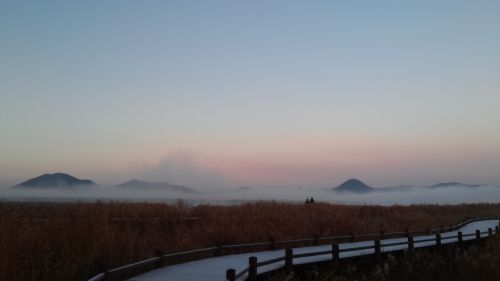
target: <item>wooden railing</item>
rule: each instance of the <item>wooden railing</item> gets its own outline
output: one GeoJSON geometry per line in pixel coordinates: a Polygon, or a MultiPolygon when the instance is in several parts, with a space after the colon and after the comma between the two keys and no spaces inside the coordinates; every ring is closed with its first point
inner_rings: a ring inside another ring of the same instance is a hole
{"type": "MultiPolygon", "coordinates": [[[[252,257],[249,261],[248,267],[239,272],[233,269],[228,269],[225,277],[229,280],[235,280],[239,279],[247,274],[249,279],[257,275],[257,268],[279,262],[285,261],[285,267],[289,267],[293,266],[293,259],[321,255],[331,254],[334,261],[338,258],[339,253],[358,250],[374,249],[375,254],[380,254],[380,247],[404,245],[412,246],[416,243],[420,243],[448,239],[456,238],[460,239],[464,237],[476,235],[478,233],[468,234],[462,234],[452,237],[441,238],[440,233],[456,230],[471,222],[485,220],[500,219],[500,217],[481,217],[467,220],[454,226],[443,227],[413,231],[406,230],[401,232],[397,232],[385,233],[384,231],[374,234],[370,234],[356,235],[352,233],[348,235],[325,237],[315,237],[307,239],[301,239],[282,241],[276,241],[271,238],[268,242],[228,245],[193,250],[169,254],[165,254],[160,251],[156,251],[156,256],[151,258],[127,265],[111,269],[98,274],[87,281],[108,281],[123,280],[142,273],[169,265],[175,264],[217,256],[268,250],[285,249],[285,256],[269,260],[258,262],[256,257],[252,257]],[[305,246],[327,245],[325,244],[332,244],[332,249],[328,251],[324,251],[302,254],[294,254],[291,248],[305,246]],[[371,241],[375,241],[373,246],[358,247],[346,249],[338,249],[338,243],[361,241],[371,241]],[[398,238],[407,237],[408,241],[380,245],[380,239],[398,238]],[[413,241],[413,236],[420,235],[428,235],[435,234],[437,238],[413,241]]],[[[498,234],[498,225],[494,231],[498,234]]],[[[482,234],[489,233],[484,231],[482,234]]]]}
{"type": "MultiPolygon", "coordinates": [[[[340,249],[338,243],[332,244],[331,250],[327,250],[298,254],[294,254],[291,248],[285,249],[284,256],[279,257],[259,262],[257,258],[253,256],[249,258],[249,265],[239,272],[231,268],[226,271],[226,281],[235,281],[246,276],[248,281],[253,281],[257,280],[257,268],[285,261],[284,267],[286,270],[290,270],[294,267],[293,260],[300,258],[327,255],[332,255],[330,260],[334,263],[338,263],[340,259],[340,253],[372,249],[373,253],[370,255],[375,255],[378,260],[382,253],[382,247],[401,246],[405,244],[406,248],[397,250],[407,250],[411,252],[415,250],[415,243],[435,242],[435,245],[428,245],[423,247],[441,246],[443,240],[453,239],[457,239],[457,243],[462,244],[465,237],[476,236],[474,241],[478,241],[483,238],[488,238],[499,233],[499,226],[496,226],[494,233],[492,228],[490,228],[486,231],[475,230],[475,232],[467,234],[463,234],[460,230],[457,235],[451,236],[441,237],[441,233],[436,233],[434,238],[414,240],[413,236],[408,236],[406,241],[382,244],[380,239],[373,240],[373,245],[346,248],[340,249]],[[480,237],[485,234],[489,235],[486,237],[480,237]]],[[[308,263],[324,262],[328,260],[319,260],[321,261],[310,262],[308,263]]],[[[367,255],[365,252],[361,255],[367,255]]]]}

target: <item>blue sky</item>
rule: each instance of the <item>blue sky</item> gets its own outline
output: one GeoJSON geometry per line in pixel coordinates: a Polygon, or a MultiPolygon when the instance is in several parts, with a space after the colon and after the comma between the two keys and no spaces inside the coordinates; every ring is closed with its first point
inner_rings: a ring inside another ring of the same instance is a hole
{"type": "Polygon", "coordinates": [[[357,176],[375,184],[424,183],[450,179],[471,182],[499,183],[500,151],[500,1],[195,1],[1,1],[0,9],[0,178],[22,178],[52,171],[64,171],[109,182],[133,176],[151,176],[158,180],[189,181],[198,177],[196,184],[203,185],[206,173],[220,175],[221,180],[213,184],[298,185],[330,185],[348,177],[357,176]],[[178,177],[170,171],[160,172],[162,167],[186,166],[190,162],[189,177],[178,177]]]}

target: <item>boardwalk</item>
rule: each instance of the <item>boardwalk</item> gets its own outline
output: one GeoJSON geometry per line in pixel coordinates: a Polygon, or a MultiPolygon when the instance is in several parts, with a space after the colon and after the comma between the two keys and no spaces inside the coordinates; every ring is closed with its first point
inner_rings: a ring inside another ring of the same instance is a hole
{"type": "MultiPolygon", "coordinates": [[[[255,256],[260,261],[276,258],[284,255],[284,250],[276,250],[217,257],[170,266],[159,269],[134,277],[128,280],[135,281],[163,281],[168,280],[175,281],[220,281],[225,280],[226,269],[233,268],[239,271],[248,266],[248,257],[255,256]]],[[[474,233],[477,228],[482,232],[499,225],[499,220],[486,220],[481,221],[472,222],[455,231],[446,232],[442,233],[442,244],[452,243],[457,241],[457,239],[445,239],[443,238],[454,236],[460,231],[464,234],[474,233]]],[[[383,247],[384,244],[407,241],[406,238],[381,239],[382,249],[383,252],[387,252],[405,249],[406,245],[383,247]]],[[[331,260],[331,254],[325,255],[294,259],[293,264],[301,264],[313,262],[331,260]]],[[[293,249],[294,253],[303,253],[332,250],[330,245],[322,245],[324,246],[305,247],[293,249]]],[[[373,249],[340,253],[340,258],[344,258],[354,256],[359,256],[374,253],[373,249]]],[[[362,241],[364,242],[343,243],[339,244],[340,249],[347,248],[373,245],[375,241],[362,241]]],[[[259,273],[267,272],[284,266],[284,262],[280,262],[264,267],[257,268],[259,273]]],[[[430,246],[435,245],[435,241],[427,241],[429,242],[415,243],[415,248],[430,246]]],[[[435,235],[425,235],[421,236],[416,236],[415,239],[430,239],[435,238],[435,235]]],[[[475,236],[463,237],[463,240],[468,240],[475,239],[475,236]]],[[[487,234],[483,234],[482,237],[487,236],[487,234]]]]}

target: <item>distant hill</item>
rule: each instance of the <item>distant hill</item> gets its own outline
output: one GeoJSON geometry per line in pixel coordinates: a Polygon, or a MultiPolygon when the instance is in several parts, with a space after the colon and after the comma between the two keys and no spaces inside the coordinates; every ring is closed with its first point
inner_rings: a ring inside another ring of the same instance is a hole
{"type": "Polygon", "coordinates": [[[464,187],[478,187],[483,186],[485,185],[477,184],[466,184],[458,182],[441,182],[443,183],[439,183],[429,186],[431,188],[440,188],[453,186],[464,187]]]}
{"type": "Polygon", "coordinates": [[[20,188],[70,188],[86,186],[97,186],[93,181],[86,179],[79,179],[70,175],[63,173],[55,173],[53,174],[46,174],[30,179],[13,187],[20,188]]]}
{"type": "Polygon", "coordinates": [[[367,193],[375,190],[375,189],[367,185],[361,181],[353,178],[348,180],[337,187],[332,189],[335,190],[333,191],[340,192],[362,193],[367,193]]]}
{"type": "Polygon", "coordinates": [[[136,189],[161,190],[165,190],[181,192],[188,193],[193,193],[197,191],[193,189],[185,186],[179,185],[174,185],[167,182],[150,182],[138,180],[134,179],[118,185],[117,187],[124,188],[136,189]]]}

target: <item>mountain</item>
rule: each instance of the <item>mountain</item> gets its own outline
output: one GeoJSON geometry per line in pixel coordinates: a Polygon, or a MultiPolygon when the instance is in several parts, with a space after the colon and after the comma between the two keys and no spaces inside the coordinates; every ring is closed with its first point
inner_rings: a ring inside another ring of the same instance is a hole
{"type": "Polygon", "coordinates": [[[456,182],[441,182],[443,183],[439,183],[429,186],[429,188],[440,188],[453,186],[464,187],[478,187],[483,186],[485,185],[477,184],[467,184],[456,182]]]}
{"type": "Polygon", "coordinates": [[[124,188],[136,189],[159,190],[165,190],[181,192],[187,193],[191,193],[196,192],[195,190],[185,186],[178,185],[174,185],[167,182],[150,182],[138,180],[136,180],[135,179],[118,185],[117,187],[124,188]]]}
{"type": "Polygon", "coordinates": [[[332,189],[337,192],[365,193],[367,193],[375,190],[371,187],[367,185],[361,181],[353,178],[348,180],[337,187],[332,189]]]}
{"type": "Polygon", "coordinates": [[[86,186],[97,186],[93,181],[86,179],[79,179],[70,175],[63,173],[55,173],[53,174],[46,174],[30,179],[15,186],[21,188],[70,188],[86,186]]]}

